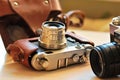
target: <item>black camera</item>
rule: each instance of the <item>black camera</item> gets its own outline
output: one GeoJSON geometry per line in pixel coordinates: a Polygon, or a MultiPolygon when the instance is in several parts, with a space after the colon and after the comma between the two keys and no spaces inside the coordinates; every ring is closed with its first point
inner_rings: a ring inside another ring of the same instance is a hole
{"type": "Polygon", "coordinates": [[[112,22],[110,24],[110,35],[111,41],[112,42],[101,45],[97,46],[92,50],[91,49],[90,56],[90,61],[91,67],[96,76],[98,76],[100,78],[106,78],[118,75],[120,74],[120,16],[113,18],[112,22]]]}

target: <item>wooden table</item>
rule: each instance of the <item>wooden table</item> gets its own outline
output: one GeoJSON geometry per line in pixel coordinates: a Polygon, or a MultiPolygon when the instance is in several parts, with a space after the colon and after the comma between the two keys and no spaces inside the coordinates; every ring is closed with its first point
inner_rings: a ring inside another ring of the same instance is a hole
{"type": "MultiPolygon", "coordinates": [[[[20,64],[13,61],[11,57],[7,54],[1,39],[1,36],[0,39],[0,80],[102,80],[98,78],[97,78],[92,71],[90,66],[89,62],[85,64],[79,65],[73,65],[66,68],[62,68],[57,70],[51,71],[36,71],[28,68],[20,64]]],[[[86,31],[75,29],[71,30],[73,31],[73,30],[77,33],[81,35],[87,36],[86,37],[94,42],[95,42],[96,45],[102,44],[108,42],[109,42],[109,33],[107,32],[100,32],[86,31]]],[[[120,77],[114,77],[116,78],[104,79],[107,80],[120,80],[120,77]]]]}

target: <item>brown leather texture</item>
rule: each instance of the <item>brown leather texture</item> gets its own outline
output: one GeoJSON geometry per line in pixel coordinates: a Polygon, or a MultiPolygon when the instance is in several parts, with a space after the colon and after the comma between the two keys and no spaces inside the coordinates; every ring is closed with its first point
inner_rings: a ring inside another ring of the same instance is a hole
{"type": "Polygon", "coordinates": [[[40,28],[42,23],[47,20],[50,20],[47,18],[50,18],[56,16],[61,13],[61,7],[59,1],[60,0],[0,0],[0,34],[2,35],[3,41],[5,45],[5,47],[9,46],[7,45],[15,41],[16,40],[26,38],[38,36],[36,34],[36,30],[40,28]],[[20,36],[19,38],[15,39],[14,38],[18,36],[20,36]],[[21,38],[21,35],[25,35],[23,36],[21,38]],[[17,26],[18,28],[15,27],[17,26]],[[15,33],[16,32],[18,33],[15,33]]]}
{"type": "MultiPolygon", "coordinates": [[[[59,0],[16,0],[18,1],[14,0],[9,0],[12,7],[14,11],[24,19],[28,24],[31,28],[34,33],[39,27],[40,29],[42,22],[46,20],[49,15],[52,11],[56,11],[60,12],[61,10],[60,3],[59,5],[59,0]]],[[[54,16],[56,16],[55,14],[54,16]]]]}
{"type": "Polygon", "coordinates": [[[39,46],[35,45],[28,41],[32,41],[36,40],[37,41],[38,40],[37,36],[36,38],[32,38],[26,39],[17,40],[17,41],[13,43],[15,44],[10,44],[7,48],[8,53],[12,56],[13,60],[23,64],[28,67],[31,67],[29,62],[29,58],[35,51],[36,53],[36,49],[37,50],[39,46]]]}
{"type": "Polygon", "coordinates": [[[0,0],[0,17],[3,16],[7,15],[14,14],[14,10],[13,12],[10,4],[9,5],[9,0],[0,0]]]}
{"type": "Polygon", "coordinates": [[[78,42],[86,44],[90,44],[90,45],[94,46],[94,43],[86,38],[86,37],[79,35],[77,35],[73,32],[66,32],[66,36],[71,37],[77,40],[78,42]]]}

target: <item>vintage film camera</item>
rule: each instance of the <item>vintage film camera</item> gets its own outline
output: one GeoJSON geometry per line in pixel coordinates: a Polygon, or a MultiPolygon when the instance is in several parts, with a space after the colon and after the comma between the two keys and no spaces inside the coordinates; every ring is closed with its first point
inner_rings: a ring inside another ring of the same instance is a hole
{"type": "Polygon", "coordinates": [[[110,24],[110,33],[111,41],[112,42],[108,43],[95,47],[92,51],[91,49],[90,56],[90,63],[93,71],[98,77],[103,78],[112,77],[118,75],[120,75],[120,16],[113,18],[112,22],[110,24]]]}
{"type": "Polygon", "coordinates": [[[83,63],[87,62],[88,54],[89,54],[91,49],[93,49],[94,43],[88,40],[87,39],[77,35],[75,33],[71,32],[65,32],[65,26],[63,23],[54,21],[47,21],[42,24],[42,28],[40,32],[40,37],[31,38],[27,39],[23,39],[15,41],[13,44],[11,44],[7,47],[8,53],[12,56],[13,60],[19,62],[28,67],[32,68],[36,70],[52,70],[57,69],[63,67],[67,67],[67,66],[72,64],[83,63]]]}

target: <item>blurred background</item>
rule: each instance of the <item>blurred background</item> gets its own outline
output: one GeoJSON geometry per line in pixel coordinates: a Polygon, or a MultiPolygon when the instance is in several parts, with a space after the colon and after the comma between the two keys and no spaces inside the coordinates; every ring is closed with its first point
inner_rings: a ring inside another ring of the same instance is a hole
{"type": "Polygon", "coordinates": [[[65,13],[71,10],[75,10],[78,9],[84,12],[86,17],[84,21],[84,25],[80,28],[82,29],[87,30],[99,31],[103,31],[105,32],[109,31],[109,23],[111,22],[112,18],[120,15],[120,9],[119,11],[120,5],[120,0],[60,0],[61,5],[64,13],[65,13]]]}

